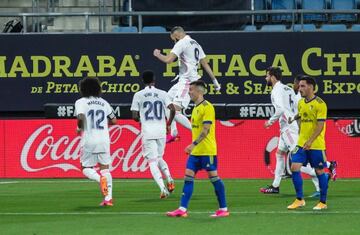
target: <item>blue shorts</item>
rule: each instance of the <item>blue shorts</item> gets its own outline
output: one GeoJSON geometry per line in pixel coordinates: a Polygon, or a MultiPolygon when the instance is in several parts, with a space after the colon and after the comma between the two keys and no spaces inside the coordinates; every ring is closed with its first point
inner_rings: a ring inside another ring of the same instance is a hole
{"type": "Polygon", "coordinates": [[[325,150],[305,150],[301,147],[297,146],[296,147],[292,153],[292,155],[291,159],[292,163],[302,163],[305,167],[309,162],[311,166],[311,167],[315,168],[320,169],[326,168],[326,157],[325,150]]]}
{"type": "Polygon", "coordinates": [[[195,173],[200,170],[203,169],[207,171],[216,171],[217,169],[217,156],[196,156],[190,155],[187,161],[187,163],[186,168],[194,171],[195,173]]]}

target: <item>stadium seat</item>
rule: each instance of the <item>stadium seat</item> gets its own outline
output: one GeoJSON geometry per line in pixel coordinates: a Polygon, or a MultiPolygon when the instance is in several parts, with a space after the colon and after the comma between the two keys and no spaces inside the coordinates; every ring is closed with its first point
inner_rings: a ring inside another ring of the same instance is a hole
{"type": "Polygon", "coordinates": [[[295,24],[292,29],[293,29],[294,32],[309,31],[316,31],[316,26],[313,24],[302,24],[304,25],[299,24],[295,24]]]}
{"type": "Polygon", "coordinates": [[[272,31],[276,32],[277,31],[285,31],[287,30],[285,25],[263,25],[261,29],[261,31],[272,31]]]}
{"type": "MultiPolygon", "coordinates": [[[[331,0],[331,9],[340,10],[349,10],[356,9],[356,4],[355,0],[331,0]]],[[[333,14],[331,17],[331,21],[336,22],[355,22],[356,20],[356,15],[354,14],[333,14]]]]}
{"type": "Polygon", "coordinates": [[[256,31],[256,26],[252,25],[246,25],[243,30],[248,32],[252,32],[256,31]]]}
{"type": "Polygon", "coordinates": [[[142,32],[145,33],[159,33],[166,32],[166,29],[164,27],[160,26],[145,26],[142,28],[142,32]]]}
{"type": "MultiPolygon", "coordinates": [[[[322,10],[326,9],[326,0],[302,0],[302,4],[301,5],[302,9],[311,10],[322,10]]],[[[309,22],[318,21],[322,21],[320,22],[326,21],[327,18],[325,14],[304,14],[304,22],[309,22]]]]}
{"type": "Polygon", "coordinates": [[[320,29],[322,31],[347,31],[346,25],[344,24],[332,24],[334,25],[327,24],[323,24],[320,29]]]}
{"type": "MultiPolygon", "coordinates": [[[[296,5],[295,0],[272,0],[271,3],[271,8],[274,10],[287,10],[296,9],[296,5]]],[[[274,22],[280,22],[284,21],[288,22],[292,22],[293,17],[292,14],[279,14],[273,15],[272,13],[271,18],[271,20],[274,22]]],[[[295,16],[294,15],[296,21],[296,14],[295,16]]]]}
{"type": "Polygon", "coordinates": [[[360,31],[360,24],[353,24],[350,30],[353,31],[360,31]]]}
{"type": "MultiPolygon", "coordinates": [[[[254,10],[265,10],[267,9],[267,5],[266,0],[254,0],[254,10]]],[[[257,23],[262,23],[267,21],[267,15],[261,14],[263,15],[255,15],[254,20],[257,23]]]]}
{"type": "Polygon", "coordinates": [[[137,27],[135,26],[127,26],[129,27],[123,26],[115,26],[112,30],[112,32],[127,33],[137,33],[138,31],[137,27]]]}

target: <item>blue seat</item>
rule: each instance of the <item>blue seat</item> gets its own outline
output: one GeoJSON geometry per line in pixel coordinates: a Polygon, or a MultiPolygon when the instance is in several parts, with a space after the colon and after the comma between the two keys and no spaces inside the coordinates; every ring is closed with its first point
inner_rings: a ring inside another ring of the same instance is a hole
{"type": "Polygon", "coordinates": [[[294,32],[309,31],[316,31],[316,26],[313,24],[302,24],[304,25],[299,24],[295,24],[292,29],[293,29],[294,32]]]}
{"type": "Polygon", "coordinates": [[[137,33],[138,31],[137,27],[135,26],[115,26],[112,30],[112,32],[128,33],[137,33]]]}
{"type": "Polygon", "coordinates": [[[353,24],[350,30],[353,31],[360,31],[360,24],[353,24]]]}
{"type": "MultiPolygon", "coordinates": [[[[326,9],[326,0],[302,0],[302,1],[301,5],[302,9],[311,10],[322,10],[326,9]]],[[[327,20],[327,18],[325,14],[304,14],[304,21],[307,22],[320,21],[322,22],[327,20]]]]}
{"type": "Polygon", "coordinates": [[[334,25],[327,24],[323,24],[320,29],[322,31],[347,31],[346,25],[344,24],[332,24],[334,25]]]}
{"type": "Polygon", "coordinates": [[[261,29],[261,31],[285,31],[287,30],[285,25],[263,25],[261,29]]]}
{"type": "MultiPolygon", "coordinates": [[[[296,9],[296,4],[295,0],[272,0],[271,3],[271,8],[274,10],[289,10],[296,9]]],[[[292,22],[293,17],[292,14],[275,14],[277,15],[272,14],[271,16],[271,20],[274,22],[279,22],[283,21],[292,22]]],[[[294,15],[296,21],[296,14],[295,16],[294,15]]]]}
{"type": "MultiPolygon", "coordinates": [[[[356,9],[356,4],[355,0],[332,0],[331,3],[331,9],[340,10],[349,10],[356,9]]],[[[356,21],[356,15],[354,14],[333,14],[331,17],[331,21],[336,22],[352,22],[356,21]]]]}
{"type": "MultiPolygon", "coordinates": [[[[254,10],[265,10],[267,9],[267,5],[266,0],[254,0],[254,10]]],[[[258,23],[262,23],[267,21],[267,15],[261,14],[263,15],[255,15],[254,20],[254,21],[258,23]]]]}
{"type": "Polygon", "coordinates": [[[164,27],[160,26],[145,26],[142,28],[142,32],[145,33],[159,33],[166,32],[166,29],[164,27]]]}
{"type": "Polygon", "coordinates": [[[256,26],[252,25],[246,25],[243,30],[248,32],[252,32],[256,31],[256,26]]]}

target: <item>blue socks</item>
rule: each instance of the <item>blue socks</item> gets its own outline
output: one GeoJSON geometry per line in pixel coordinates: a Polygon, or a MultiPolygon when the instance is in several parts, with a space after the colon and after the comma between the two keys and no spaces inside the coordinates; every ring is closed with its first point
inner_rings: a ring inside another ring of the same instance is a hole
{"type": "Polygon", "coordinates": [[[184,208],[188,208],[188,205],[192,195],[194,187],[194,177],[186,175],[185,174],[185,179],[184,183],[182,196],[181,198],[181,202],[180,206],[184,208]]]}
{"type": "Polygon", "coordinates": [[[328,182],[328,178],[327,174],[324,173],[320,175],[317,175],[318,181],[319,179],[320,195],[320,202],[327,204],[326,203],[327,196],[328,182]]]}
{"type": "MultiPolygon", "coordinates": [[[[184,208],[188,208],[188,205],[192,195],[194,187],[194,177],[187,175],[186,174],[185,178],[181,200],[180,207],[184,208]]],[[[219,205],[219,208],[226,208],[227,206],[225,195],[225,189],[223,181],[217,176],[213,177],[211,177],[210,180],[213,184],[219,205]]]]}
{"type": "MultiPolygon", "coordinates": [[[[300,171],[295,171],[297,172],[292,172],[292,180],[295,188],[296,194],[296,196],[298,200],[302,200],[303,198],[303,182],[302,177],[300,171]]],[[[319,181],[320,183],[320,178],[319,181]]],[[[320,187],[321,189],[321,186],[320,187]]]]}
{"type": "Polygon", "coordinates": [[[225,195],[225,187],[223,181],[217,176],[213,177],[210,177],[210,181],[211,181],[214,187],[217,198],[219,204],[219,208],[226,208],[227,206],[225,195]]]}

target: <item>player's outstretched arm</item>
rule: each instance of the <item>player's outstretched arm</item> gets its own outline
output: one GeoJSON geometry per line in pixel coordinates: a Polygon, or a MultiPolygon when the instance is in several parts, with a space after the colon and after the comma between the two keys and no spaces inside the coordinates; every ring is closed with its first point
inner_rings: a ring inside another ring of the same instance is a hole
{"type": "Polygon", "coordinates": [[[200,59],[200,63],[211,79],[214,85],[215,85],[215,88],[218,92],[221,88],[221,86],[218,82],[213,72],[206,59],[207,58],[202,58],[204,59],[200,59]]]}
{"type": "Polygon", "coordinates": [[[163,55],[159,49],[154,49],[153,54],[153,55],[161,61],[165,63],[169,64],[175,61],[177,57],[174,53],[170,53],[166,55],[163,55]]]}

